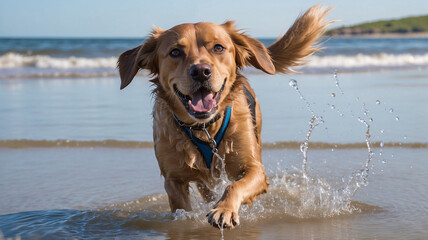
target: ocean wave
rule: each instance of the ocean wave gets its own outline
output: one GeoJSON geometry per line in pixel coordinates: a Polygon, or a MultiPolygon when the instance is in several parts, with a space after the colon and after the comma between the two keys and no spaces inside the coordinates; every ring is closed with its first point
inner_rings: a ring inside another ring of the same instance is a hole
{"type": "Polygon", "coordinates": [[[380,54],[369,55],[365,54],[359,54],[351,56],[342,55],[326,56],[321,57],[319,56],[312,56],[309,60],[307,64],[305,64],[305,68],[335,68],[343,70],[354,69],[359,69],[363,68],[368,70],[372,69],[403,67],[428,66],[428,53],[420,55],[408,54],[390,54],[382,53],[380,54]]]}
{"type": "MultiPolygon", "coordinates": [[[[12,52],[0,56],[0,78],[21,78],[44,77],[85,77],[108,76],[117,76],[118,72],[116,68],[117,64],[117,57],[98,57],[94,58],[82,57],[73,57],[73,56],[62,58],[45,55],[28,55],[12,52]]],[[[386,70],[428,68],[428,53],[417,55],[408,53],[404,54],[390,54],[382,53],[373,55],[363,54],[359,54],[350,56],[346,55],[316,56],[309,57],[307,62],[304,66],[295,68],[295,70],[305,73],[329,73],[335,70],[343,72],[377,71],[386,70]]],[[[243,70],[248,74],[256,74],[260,72],[252,68],[247,68],[243,70]]],[[[143,71],[140,73],[147,76],[147,72],[143,71]]]]}
{"type": "Polygon", "coordinates": [[[24,68],[27,67],[58,69],[93,68],[116,68],[117,61],[117,57],[97,58],[72,57],[62,58],[57,58],[46,55],[39,55],[29,56],[21,54],[11,52],[5,54],[0,57],[0,69],[24,68]]]}
{"type": "MultiPolygon", "coordinates": [[[[18,149],[33,148],[95,148],[99,147],[112,148],[151,148],[154,146],[153,142],[141,141],[125,141],[113,140],[91,141],[67,140],[60,139],[58,140],[33,140],[24,139],[20,140],[0,140],[0,148],[14,148],[18,149]]],[[[310,142],[310,149],[364,149],[368,147],[365,142],[355,143],[339,143],[317,142],[310,142]]],[[[372,147],[380,147],[381,145],[385,148],[392,148],[396,147],[405,148],[428,148],[428,143],[422,143],[418,142],[412,143],[389,142],[385,143],[381,142],[372,142],[372,147]]],[[[284,141],[286,142],[264,143],[262,144],[263,149],[300,149],[301,142],[293,141],[284,141]]]]}

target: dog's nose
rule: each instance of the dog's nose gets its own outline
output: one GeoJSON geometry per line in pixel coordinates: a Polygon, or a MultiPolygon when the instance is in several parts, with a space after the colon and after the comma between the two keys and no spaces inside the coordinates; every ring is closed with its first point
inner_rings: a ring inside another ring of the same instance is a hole
{"type": "Polygon", "coordinates": [[[196,64],[191,67],[190,70],[190,76],[192,80],[202,82],[209,80],[212,74],[212,69],[210,65],[205,63],[199,63],[201,64],[196,64]]]}

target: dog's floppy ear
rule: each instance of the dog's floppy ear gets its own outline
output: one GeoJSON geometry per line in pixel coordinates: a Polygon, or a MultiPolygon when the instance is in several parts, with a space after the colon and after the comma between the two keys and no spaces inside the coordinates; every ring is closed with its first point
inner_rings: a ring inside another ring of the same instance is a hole
{"type": "Polygon", "coordinates": [[[129,85],[139,70],[140,69],[145,69],[149,70],[151,74],[158,74],[158,67],[156,53],[157,43],[159,37],[163,31],[159,28],[155,28],[152,33],[150,37],[145,41],[143,45],[137,47],[129,50],[121,54],[118,60],[118,64],[117,64],[119,71],[121,80],[121,84],[120,89],[122,89],[129,85]]]}
{"type": "Polygon", "coordinates": [[[228,32],[235,45],[236,53],[236,62],[238,67],[241,68],[248,65],[251,65],[269,74],[275,74],[275,67],[272,61],[269,53],[262,43],[250,37],[243,33],[238,32],[234,26],[233,27],[234,21],[229,21],[223,24],[223,26],[228,32]]]}

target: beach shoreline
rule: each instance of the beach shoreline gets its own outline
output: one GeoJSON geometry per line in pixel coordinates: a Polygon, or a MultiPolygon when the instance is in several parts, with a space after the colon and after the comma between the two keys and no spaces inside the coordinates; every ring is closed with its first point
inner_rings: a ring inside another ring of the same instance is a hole
{"type": "Polygon", "coordinates": [[[394,38],[404,38],[408,39],[415,38],[428,38],[428,32],[416,32],[414,33],[380,33],[360,34],[336,34],[326,35],[326,37],[337,38],[372,38],[377,39],[377,38],[381,39],[394,38]]]}

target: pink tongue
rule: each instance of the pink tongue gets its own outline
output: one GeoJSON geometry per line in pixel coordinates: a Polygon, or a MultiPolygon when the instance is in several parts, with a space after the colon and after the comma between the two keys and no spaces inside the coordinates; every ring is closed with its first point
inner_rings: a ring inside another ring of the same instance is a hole
{"type": "Polygon", "coordinates": [[[201,89],[191,95],[192,100],[189,100],[189,104],[192,111],[197,112],[207,112],[211,110],[216,105],[216,101],[214,98],[214,94],[204,89],[201,89]]]}

